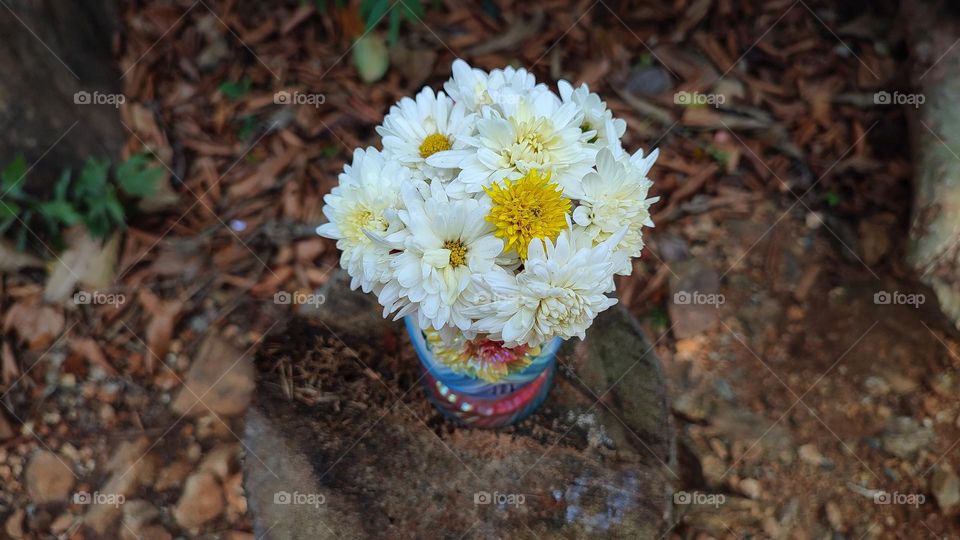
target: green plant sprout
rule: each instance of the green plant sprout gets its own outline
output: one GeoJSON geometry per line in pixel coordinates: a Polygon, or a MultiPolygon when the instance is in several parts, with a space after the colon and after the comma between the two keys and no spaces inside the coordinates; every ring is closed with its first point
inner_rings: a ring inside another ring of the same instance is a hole
{"type": "Polygon", "coordinates": [[[25,249],[33,226],[44,232],[57,250],[63,248],[63,229],[82,223],[94,238],[105,238],[115,230],[126,227],[127,208],[133,200],[147,198],[155,193],[157,182],[163,177],[163,169],[153,164],[146,153],[137,153],[112,169],[108,159],[89,158],[76,176],[70,169],[64,171],[55,183],[52,196],[44,199],[23,189],[28,170],[25,159],[20,155],[0,171],[0,236],[12,236],[19,250],[25,249]]]}

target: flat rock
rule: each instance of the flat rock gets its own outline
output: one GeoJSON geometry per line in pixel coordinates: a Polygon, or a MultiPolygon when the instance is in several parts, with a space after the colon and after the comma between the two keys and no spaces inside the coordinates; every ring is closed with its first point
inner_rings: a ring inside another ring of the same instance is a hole
{"type": "Polygon", "coordinates": [[[27,467],[25,475],[28,491],[33,501],[37,503],[64,501],[68,500],[76,478],[72,470],[60,456],[48,451],[38,451],[31,458],[27,467]]]}
{"type": "Polygon", "coordinates": [[[244,353],[225,340],[215,335],[210,335],[202,344],[186,376],[185,385],[180,391],[171,406],[175,413],[197,416],[213,413],[225,416],[241,415],[247,408],[254,385],[252,367],[249,357],[245,357],[244,353]]]}
{"type": "Polygon", "coordinates": [[[675,464],[673,436],[660,366],[635,321],[622,308],[607,310],[596,322],[585,341],[567,343],[557,358],[562,365],[549,398],[537,413],[518,425],[498,431],[464,429],[449,422],[428,403],[420,386],[420,368],[401,324],[383,320],[373,297],[349,291],[341,277],[332,280],[323,292],[327,301],[312,319],[297,317],[285,323],[282,330],[266,338],[256,357],[257,391],[246,420],[244,484],[257,538],[462,537],[620,538],[657,538],[669,528],[675,464]]]}
{"type": "Polygon", "coordinates": [[[193,529],[220,515],[224,508],[224,499],[222,489],[214,474],[207,471],[203,471],[191,475],[184,484],[184,490],[173,513],[174,517],[179,525],[187,529],[193,529]]]}

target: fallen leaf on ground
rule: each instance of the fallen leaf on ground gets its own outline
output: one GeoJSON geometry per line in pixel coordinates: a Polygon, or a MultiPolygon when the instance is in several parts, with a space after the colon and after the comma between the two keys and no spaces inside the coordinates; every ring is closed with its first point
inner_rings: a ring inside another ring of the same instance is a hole
{"type": "Polygon", "coordinates": [[[180,316],[184,306],[183,302],[178,300],[164,301],[149,290],[142,290],[138,296],[140,302],[151,317],[146,328],[146,342],[151,354],[147,356],[147,363],[148,371],[152,373],[155,359],[162,359],[168,350],[174,328],[180,316]]]}
{"type": "Polygon", "coordinates": [[[77,283],[94,291],[106,289],[110,286],[115,274],[119,250],[120,234],[115,232],[109,240],[103,241],[92,239],[84,227],[75,227],[68,231],[65,236],[68,247],[57,259],[54,268],[47,281],[44,292],[44,300],[53,303],[62,303],[70,298],[77,283]]]}
{"type": "Polygon", "coordinates": [[[23,268],[36,267],[43,267],[43,261],[35,256],[25,252],[19,251],[14,244],[5,240],[0,240],[0,272],[14,272],[23,268]]]}
{"type": "Polygon", "coordinates": [[[101,368],[108,374],[112,376],[116,376],[117,372],[107,359],[99,345],[91,338],[84,337],[72,339],[70,344],[73,351],[85,358],[88,362],[101,368]]]}
{"type": "Polygon", "coordinates": [[[20,372],[15,356],[9,342],[4,342],[2,349],[2,378],[5,385],[9,384],[19,376],[20,372]]]}
{"type": "Polygon", "coordinates": [[[63,314],[53,307],[41,304],[35,300],[26,302],[17,302],[9,310],[4,321],[4,331],[15,330],[21,341],[27,343],[29,349],[34,350],[46,347],[54,341],[63,331],[65,322],[63,314]]]}

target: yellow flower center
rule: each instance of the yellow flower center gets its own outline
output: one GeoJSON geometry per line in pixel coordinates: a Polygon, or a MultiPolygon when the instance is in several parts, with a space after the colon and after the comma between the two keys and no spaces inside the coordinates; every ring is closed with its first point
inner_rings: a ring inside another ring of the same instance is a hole
{"type": "Polygon", "coordinates": [[[549,173],[541,176],[537,170],[531,170],[527,175],[514,182],[504,179],[505,187],[495,184],[485,190],[493,202],[493,206],[486,219],[493,224],[496,230],[495,235],[507,242],[506,249],[514,248],[522,259],[526,259],[529,242],[535,238],[554,240],[566,226],[566,217],[571,209],[571,201],[563,196],[559,185],[549,182],[549,173]]]}
{"type": "Polygon", "coordinates": [[[450,150],[452,146],[448,137],[440,133],[435,133],[430,135],[429,135],[424,139],[419,148],[420,156],[425,159],[430,156],[438,152],[443,151],[450,150]]]}
{"type": "Polygon", "coordinates": [[[381,216],[377,215],[365,208],[361,208],[350,214],[344,222],[342,229],[346,236],[359,243],[364,244],[368,243],[369,239],[364,232],[366,230],[381,233],[387,230],[388,224],[386,220],[381,216]]]}
{"type": "Polygon", "coordinates": [[[451,266],[455,268],[465,264],[465,260],[467,252],[467,248],[461,240],[448,240],[443,243],[443,248],[450,250],[450,255],[449,262],[451,266]]]}
{"type": "Polygon", "coordinates": [[[544,137],[544,133],[549,133],[552,129],[548,120],[544,119],[540,119],[532,121],[521,121],[516,126],[516,138],[515,143],[509,151],[508,161],[515,167],[519,161],[541,161],[541,155],[547,150],[548,142],[544,137]]]}

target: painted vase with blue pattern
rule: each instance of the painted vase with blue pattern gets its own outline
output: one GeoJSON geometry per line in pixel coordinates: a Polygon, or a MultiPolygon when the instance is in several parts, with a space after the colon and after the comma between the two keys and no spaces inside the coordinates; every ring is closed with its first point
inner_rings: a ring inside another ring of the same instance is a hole
{"type": "Polygon", "coordinates": [[[555,373],[555,358],[562,341],[557,337],[525,356],[525,367],[511,370],[493,381],[476,376],[444,359],[450,357],[450,351],[443,348],[438,339],[431,339],[418,326],[415,317],[407,316],[405,322],[411,341],[425,372],[422,380],[426,394],[435,407],[447,417],[465,426],[481,428],[500,428],[520,422],[534,412],[544,401],[551,387],[555,373]]]}

